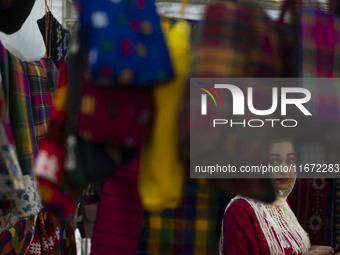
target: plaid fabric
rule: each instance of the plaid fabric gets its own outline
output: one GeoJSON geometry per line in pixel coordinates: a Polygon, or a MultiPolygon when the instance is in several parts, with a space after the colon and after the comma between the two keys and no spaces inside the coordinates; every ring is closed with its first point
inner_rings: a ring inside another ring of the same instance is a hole
{"type": "Polygon", "coordinates": [[[136,255],[157,255],[155,254],[170,255],[178,254],[183,255],[190,255],[194,254],[198,255],[205,254],[209,255],[217,253],[219,238],[216,231],[217,225],[217,217],[219,206],[220,196],[219,192],[211,189],[201,180],[191,180],[186,183],[182,205],[173,210],[167,210],[160,213],[151,214],[147,212],[144,213],[144,218],[142,224],[137,251],[136,255]]]}
{"type": "Polygon", "coordinates": [[[261,6],[255,3],[248,1],[238,1],[237,3],[231,2],[224,3],[220,2],[212,3],[208,5],[202,22],[197,33],[197,37],[193,45],[192,62],[192,70],[191,77],[279,77],[282,73],[282,66],[280,58],[279,45],[279,38],[277,32],[275,23],[268,17],[261,6]]]}
{"type": "Polygon", "coordinates": [[[332,182],[334,182],[333,197],[334,195],[333,202],[333,208],[334,208],[332,212],[333,213],[333,217],[332,222],[334,222],[337,224],[333,224],[332,227],[333,236],[332,237],[332,242],[335,247],[336,247],[340,246],[340,227],[338,223],[340,222],[340,179],[336,179],[332,182]]]}
{"type": "Polygon", "coordinates": [[[137,185],[140,157],[139,155],[115,174],[115,177],[109,179],[104,183],[101,196],[94,233],[91,242],[91,254],[114,254],[135,255],[138,241],[138,234],[140,233],[142,218],[143,220],[143,208],[139,197],[137,185]]]}
{"type": "Polygon", "coordinates": [[[300,77],[340,77],[340,41],[338,36],[340,29],[340,20],[335,16],[318,9],[309,9],[300,9],[298,13],[299,45],[300,69],[300,77]]]}
{"type": "Polygon", "coordinates": [[[26,218],[21,219],[16,225],[8,230],[1,233],[0,236],[0,253],[3,254],[26,254],[28,248],[33,236],[34,232],[34,228],[35,221],[33,215],[32,217],[26,218]]]}
{"type": "MultiPolygon", "coordinates": [[[[298,13],[298,21],[299,61],[299,76],[304,78],[313,77],[340,77],[340,42],[339,38],[340,26],[340,20],[335,16],[318,9],[300,9],[298,13]]],[[[325,119],[337,120],[340,116],[340,106],[338,103],[340,99],[340,88],[338,82],[327,80],[327,82],[320,81],[315,81],[311,79],[306,83],[302,85],[311,91],[312,97],[307,106],[314,116],[325,119]]]]}
{"type": "MultiPolygon", "coordinates": [[[[233,2],[213,2],[207,6],[204,18],[197,32],[197,37],[194,42],[192,52],[191,77],[225,78],[234,77],[262,77],[267,78],[284,76],[285,71],[281,59],[281,50],[282,46],[279,42],[278,25],[268,17],[261,6],[256,3],[248,1],[241,1],[233,2]]],[[[218,131],[209,135],[210,141],[215,142],[214,146],[220,146],[221,150],[226,152],[226,156],[231,165],[256,165],[266,162],[269,152],[269,135],[273,130],[267,126],[258,129],[252,128],[235,127],[231,129],[218,131]]],[[[273,188],[270,180],[262,179],[236,180],[226,179],[213,181],[214,186],[222,189],[227,193],[235,195],[239,193],[258,199],[268,201],[274,198],[273,188]]],[[[181,121],[181,137],[182,155],[184,160],[189,158],[189,150],[190,126],[195,123],[189,123],[190,109],[188,102],[191,100],[188,86],[183,102],[181,121]]],[[[262,84],[257,86],[254,91],[255,105],[259,102],[263,105],[271,105],[271,85],[262,84]]],[[[201,132],[202,137],[207,135],[202,125],[197,128],[195,133],[201,132]]],[[[230,99],[223,107],[232,111],[232,101],[230,99]]],[[[247,84],[242,84],[241,89],[246,92],[247,84]]],[[[247,114],[241,118],[250,119],[251,115],[247,114]]],[[[236,116],[233,121],[243,121],[236,116]]],[[[232,112],[226,112],[226,116],[231,116],[232,112]]]]}
{"type": "Polygon", "coordinates": [[[33,117],[35,134],[37,143],[46,135],[47,131],[47,126],[49,111],[50,107],[52,103],[51,94],[49,88],[54,86],[49,84],[53,84],[53,79],[51,74],[50,63],[44,58],[40,60],[32,62],[26,62],[27,70],[27,74],[29,82],[31,95],[31,101],[33,117]]]}
{"type": "Polygon", "coordinates": [[[30,88],[26,71],[26,65],[21,61],[9,52],[8,53],[9,77],[9,84],[4,84],[9,94],[9,98],[10,116],[11,126],[15,143],[17,147],[17,152],[20,164],[23,174],[30,174],[32,169],[35,157],[37,153],[37,145],[35,137],[30,92],[30,88]]]}

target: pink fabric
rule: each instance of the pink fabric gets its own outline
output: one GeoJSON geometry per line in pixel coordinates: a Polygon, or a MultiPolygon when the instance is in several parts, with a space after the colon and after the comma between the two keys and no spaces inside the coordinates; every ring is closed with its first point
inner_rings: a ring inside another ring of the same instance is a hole
{"type": "Polygon", "coordinates": [[[114,254],[135,255],[144,211],[138,194],[137,185],[137,181],[140,157],[139,156],[128,165],[128,166],[117,172],[116,176],[106,181],[103,188],[100,205],[98,211],[97,220],[94,234],[92,239],[91,254],[93,255],[114,254]]]}
{"type": "MultiPolygon", "coordinates": [[[[223,227],[223,255],[240,255],[244,254],[249,255],[249,254],[256,255],[270,255],[269,247],[258,221],[254,211],[250,204],[246,201],[242,199],[237,199],[230,205],[224,216],[223,227]]],[[[288,248],[290,249],[285,249],[284,255],[292,254],[292,248],[288,248]]],[[[297,255],[303,255],[300,253],[293,253],[297,255]]]]}

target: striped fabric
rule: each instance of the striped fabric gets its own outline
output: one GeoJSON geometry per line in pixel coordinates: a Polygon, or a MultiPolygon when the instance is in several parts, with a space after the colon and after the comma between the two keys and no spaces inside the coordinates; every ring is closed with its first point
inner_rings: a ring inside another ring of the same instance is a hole
{"type": "Polygon", "coordinates": [[[174,210],[167,210],[161,213],[157,213],[151,214],[145,211],[136,255],[156,255],[160,254],[165,255],[193,255],[191,254],[200,255],[204,254],[208,255],[217,253],[219,238],[216,229],[219,229],[217,216],[219,208],[220,192],[211,189],[201,180],[191,180],[186,183],[184,192],[182,205],[174,210]]]}
{"type": "Polygon", "coordinates": [[[46,135],[47,131],[47,127],[49,111],[52,101],[51,95],[49,87],[53,87],[53,80],[51,72],[50,63],[44,58],[40,60],[32,62],[26,62],[27,70],[27,74],[29,82],[31,95],[31,101],[33,117],[34,125],[34,129],[37,143],[46,135]]]}
{"type": "Polygon", "coordinates": [[[8,90],[9,94],[10,119],[14,140],[17,147],[17,152],[20,164],[23,174],[30,174],[32,169],[35,157],[37,153],[37,145],[35,137],[34,128],[31,100],[30,89],[28,78],[26,70],[26,66],[24,63],[9,52],[8,53],[9,77],[9,84],[4,84],[7,88],[4,90],[8,90]]]}
{"type": "Polygon", "coordinates": [[[17,222],[15,226],[5,231],[0,234],[0,254],[26,254],[34,233],[34,228],[35,221],[33,216],[28,218],[24,218],[17,222]]]}
{"type": "Polygon", "coordinates": [[[233,2],[229,1],[212,3],[207,6],[204,18],[197,32],[197,37],[193,45],[192,68],[192,72],[191,77],[275,77],[279,77],[282,73],[282,69],[279,51],[279,38],[277,32],[275,23],[269,18],[261,7],[256,3],[248,1],[241,1],[233,2]]]}
{"type": "MultiPolygon", "coordinates": [[[[242,0],[240,1],[212,2],[207,5],[203,20],[197,31],[197,35],[192,48],[191,77],[208,78],[270,78],[283,76],[285,71],[281,59],[281,46],[279,42],[278,25],[270,19],[260,5],[251,1],[242,0]]],[[[252,128],[235,127],[231,129],[217,130],[209,134],[210,146],[215,148],[219,145],[221,150],[226,152],[226,159],[233,165],[257,165],[266,162],[269,152],[268,134],[274,131],[268,125],[258,129],[252,128]]],[[[214,183],[215,187],[220,188],[229,194],[235,195],[241,193],[247,196],[267,201],[274,198],[274,195],[270,179],[254,179],[245,180],[218,179],[214,183]]],[[[181,120],[181,133],[182,155],[183,159],[189,159],[190,129],[190,110],[195,111],[195,109],[189,107],[190,97],[189,89],[187,89],[183,105],[181,120]]],[[[256,106],[259,102],[264,106],[271,105],[271,84],[260,83],[256,87],[254,97],[256,106]]],[[[230,100],[224,103],[224,109],[230,109],[225,112],[226,116],[232,116],[232,101],[230,100]]],[[[198,135],[206,136],[206,131],[202,125],[194,131],[198,135]]],[[[246,113],[241,119],[251,119],[253,115],[246,113]]],[[[248,85],[243,83],[242,90],[246,91],[248,85]]],[[[242,121],[236,116],[234,121],[242,121]]]]}

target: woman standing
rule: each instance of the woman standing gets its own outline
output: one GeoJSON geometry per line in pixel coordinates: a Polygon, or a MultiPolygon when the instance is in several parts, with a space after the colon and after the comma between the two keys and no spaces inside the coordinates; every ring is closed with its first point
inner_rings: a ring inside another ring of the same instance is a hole
{"type": "MultiPolygon", "coordinates": [[[[313,255],[334,254],[332,247],[324,246],[311,246],[308,235],[301,226],[296,217],[290,208],[286,200],[294,186],[296,178],[296,173],[291,172],[289,173],[280,173],[272,177],[276,192],[276,200],[271,204],[267,204],[251,199],[239,196],[236,196],[228,205],[225,212],[222,225],[219,252],[220,255],[238,255],[242,254],[263,255],[286,255],[291,254],[302,255],[313,255]]],[[[296,157],[294,145],[291,141],[283,139],[276,139],[271,145],[269,158],[271,165],[286,165],[288,166],[296,164],[296,157]]]]}

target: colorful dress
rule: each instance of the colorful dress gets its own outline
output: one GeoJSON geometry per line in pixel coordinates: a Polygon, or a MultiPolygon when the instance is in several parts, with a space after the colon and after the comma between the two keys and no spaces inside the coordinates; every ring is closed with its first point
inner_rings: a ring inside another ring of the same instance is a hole
{"type": "Polygon", "coordinates": [[[248,254],[258,255],[297,254],[301,255],[308,251],[310,247],[310,242],[307,234],[300,225],[291,209],[286,201],[276,201],[271,204],[266,204],[250,199],[237,196],[229,203],[225,212],[223,220],[219,254],[221,255],[248,254]]]}

